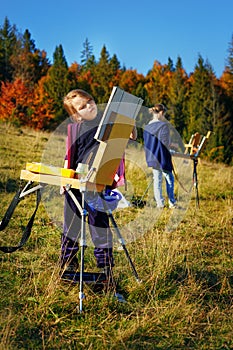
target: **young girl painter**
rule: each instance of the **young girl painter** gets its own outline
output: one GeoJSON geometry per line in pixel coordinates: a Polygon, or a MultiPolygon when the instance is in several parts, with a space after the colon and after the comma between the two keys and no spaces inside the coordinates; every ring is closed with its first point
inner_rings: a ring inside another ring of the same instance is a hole
{"type": "MultiPolygon", "coordinates": [[[[98,113],[97,106],[92,96],[88,93],[80,89],[76,89],[69,92],[64,99],[64,106],[73,121],[68,127],[68,142],[66,158],[64,167],[76,170],[79,163],[85,163],[90,155],[95,153],[98,146],[98,142],[94,137],[101,119],[102,115],[98,113]]],[[[92,240],[94,245],[94,253],[97,267],[108,271],[114,266],[114,262],[112,244],[112,233],[109,224],[109,219],[107,213],[90,207],[87,202],[86,207],[88,214],[88,223],[92,240]]],[[[78,267],[77,253],[79,248],[78,240],[81,226],[81,216],[79,211],[68,193],[64,191],[65,198],[64,215],[64,221],[62,237],[61,252],[61,267],[63,271],[71,270],[75,271],[78,267]]],[[[81,205],[82,195],[78,189],[71,189],[71,190],[81,205]]],[[[129,138],[136,139],[136,127],[129,138]]]]}

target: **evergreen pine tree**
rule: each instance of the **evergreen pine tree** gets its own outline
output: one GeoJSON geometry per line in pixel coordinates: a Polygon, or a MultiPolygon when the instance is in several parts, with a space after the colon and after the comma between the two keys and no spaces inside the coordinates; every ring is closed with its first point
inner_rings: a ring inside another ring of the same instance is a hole
{"type": "Polygon", "coordinates": [[[23,35],[18,37],[18,46],[14,53],[11,57],[11,62],[14,69],[13,79],[23,79],[24,83],[33,88],[35,84],[39,81],[42,76],[46,75],[49,67],[49,62],[44,51],[40,51],[40,50],[36,48],[34,40],[31,37],[30,31],[26,29],[23,35]]]}
{"type": "Polygon", "coordinates": [[[120,63],[115,53],[110,60],[109,63],[110,68],[113,75],[116,75],[120,69],[121,68],[120,63]]]}
{"type": "Polygon", "coordinates": [[[17,45],[17,38],[18,34],[15,26],[11,26],[11,25],[7,17],[6,17],[2,28],[0,28],[0,80],[3,81],[10,81],[11,83],[13,76],[13,67],[11,63],[11,57],[14,52],[15,52],[17,45]]]}
{"type": "Polygon", "coordinates": [[[186,105],[187,94],[188,90],[187,83],[188,78],[186,73],[183,68],[182,61],[180,57],[177,58],[176,66],[171,78],[168,90],[168,105],[170,120],[181,136],[181,138],[186,127],[187,114],[186,105]]]}
{"type": "Polygon", "coordinates": [[[220,80],[222,90],[220,95],[221,107],[220,112],[218,118],[218,127],[216,128],[215,135],[217,134],[219,137],[216,151],[217,153],[217,157],[219,157],[219,149],[223,148],[223,154],[220,160],[228,164],[233,164],[233,132],[232,134],[233,126],[233,36],[232,34],[231,41],[229,44],[227,61],[225,69],[222,76],[220,80]]]}
{"type": "Polygon", "coordinates": [[[213,112],[217,103],[217,96],[216,92],[215,85],[216,78],[213,72],[212,68],[208,62],[204,62],[203,58],[199,55],[197,66],[196,64],[195,69],[190,79],[191,86],[190,90],[190,94],[188,103],[188,107],[189,119],[187,128],[189,136],[196,132],[200,132],[201,134],[205,135],[207,131],[211,130],[212,132],[214,125],[214,116],[213,112]],[[206,111],[211,111],[211,113],[206,113],[206,111]]]}
{"type": "Polygon", "coordinates": [[[98,103],[105,103],[107,102],[111,92],[111,82],[113,75],[111,68],[110,60],[110,56],[107,50],[105,45],[104,45],[101,51],[100,58],[94,69],[94,84],[93,95],[98,103]]]}
{"type": "Polygon", "coordinates": [[[168,60],[167,66],[169,71],[172,72],[174,72],[175,71],[172,59],[169,57],[168,60]]]}
{"type": "Polygon", "coordinates": [[[93,48],[90,43],[88,39],[86,38],[85,42],[83,44],[83,49],[81,52],[81,61],[82,69],[86,71],[93,68],[95,65],[95,58],[93,54],[93,48]]]}
{"type": "Polygon", "coordinates": [[[64,110],[63,105],[63,99],[70,89],[71,89],[72,83],[69,79],[69,74],[68,65],[64,53],[62,45],[58,45],[55,49],[53,56],[53,64],[49,70],[47,78],[44,83],[44,88],[48,99],[52,99],[53,103],[53,109],[56,111],[54,120],[55,124],[60,122],[67,117],[67,115],[64,110]]]}
{"type": "Polygon", "coordinates": [[[231,41],[229,44],[228,52],[229,54],[227,58],[227,62],[226,66],[225,71],[227,77],[226,78],[226,82],[227,86],[226,86],[229,97],[230,95],[233,99],[233,34],[231,40],[231,41]]]}

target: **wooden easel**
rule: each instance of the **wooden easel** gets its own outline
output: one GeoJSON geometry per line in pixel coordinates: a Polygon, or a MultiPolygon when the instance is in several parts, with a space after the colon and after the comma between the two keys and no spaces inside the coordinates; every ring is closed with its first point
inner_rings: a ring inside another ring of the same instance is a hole
{"type": "Polygon", "coordinates": [[[188,144],[185,144],[185,154],[189,154],[191,159],[193,160],[193,184],[195,191],[196,203],[196,207],[200,208],[199,200],[198,181],[197,170],[198,158],[205,147],[208,140],[211,134],[211,131],[208,131],[207,135],[202,137],[200,133],[198,133],[198,132],[191,136],[191,137],[188,144]]]}
{"type": "Polygon", "coordinates": [[[196,199],[196,207],[200,208],[199,207],[199,201],[198,184],[197,169],[198,159],[201,153],[205,147],[211,134],[211,131],[208,131],[205,137],[200,135],[202,134],[198,133],[198,132],[191,136],[191,137],[188,144],[185,144],[185,149],[184,153],[180,153],[172,151],[170,151],[172,156],[175,157],[194,160],[193,161],[193,185],[195,189],[196,199]]]}
{"type": "Polygon", "coordinates": [[[208,131],[206,136],[202,137],[201,134],[197,132],[198,133],[193,134],[190,139],[188,144],[185,144],[185,154],[189,153],[191,157],[192,156],[198,157],[205,147],[208,140],[211,134],[211,131],[208,131]]]}

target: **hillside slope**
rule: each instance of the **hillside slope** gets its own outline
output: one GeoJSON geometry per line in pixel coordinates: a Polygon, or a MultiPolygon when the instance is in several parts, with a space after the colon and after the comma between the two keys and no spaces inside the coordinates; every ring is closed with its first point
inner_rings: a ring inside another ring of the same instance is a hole
{"type": "MultiPolygon", "coordinates": [[[[142,282],[137,283],[131,271],[124,252],[119,249],[119,243],[115,248],[115,276],[119,285],[119,289],[127,300],[126,304],[117,303],[110,294],[104,295],[95,293],[90,285],[85,285],[84,312],[80,315],[77,310],[78,302],[78,286],[66,284],[60,280],[58,263],[60,244],[60,228],[53,223],[44,204],[40,205],[29,241],[21,250],[11,254],[0,253],[1,263],[1,315],[0,319],[1,349],[143,349],[233,349],[233,267],[232,254],[233,250],[232,207],[232,168],[219,164],[211,164],[201,160],[198,164],[200,208],[196,209],[195,196],[193,192],[187,211],[178,226],[172,231],[165,230],[171,212],[165,209],[153,225],[136,240],[126,245],[142,282]]],[[[0,124],[0,198],[1,202],[0,217],[1,219],[20,184],[19,176],[27,161],[39,161],[50,134],[24,129],[20,130],[0,124]]],[[[17,243],[35,204],[35,200],[33,196],[21,202],[6,230],[0,232],[0,246],[17,243]]],[[[114,214],[119,225],[132,221],[137,215],[141,215],[143,208],[130,207],[114,214]]],[[[95,270],[95,262],[93,256],[93,247],[87,247],[85,255],[86,269],[95,270]]],[[[151,219],[157,215],[156,209],[151,205],[151,219]]],[[[131,173],[129,179],[139,176],[131,173]]]]}

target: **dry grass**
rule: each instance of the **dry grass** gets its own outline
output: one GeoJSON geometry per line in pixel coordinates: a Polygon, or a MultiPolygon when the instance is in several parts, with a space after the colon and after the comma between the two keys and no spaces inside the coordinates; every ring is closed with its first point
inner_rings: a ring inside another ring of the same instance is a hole
{"type": "MultiPolygon", "coordinates": [[[[137,228],[141,233],[136,241],[126,244],[134,264],[143,283],[136,282],[124,254],[121,250],[115,249],[115,274],[122,292],[127,300],[127,304],[119,304],[109,295],[95,294],[90,286],[85,285],[84,312],[80,315],[77,310],[78,302],[78,287],[60,282],[58,263],[60,239],[60,230],[53,225],[43,205],[39,209],[30,239],[23,249],[12,254],[1,254],[1,317],[0,321],[1,349],[117,349],[233,349],[233,272],[232,253],[233,249],[232,210],[232,168],[219,164],[212,164],[202,161],[198,164],[200,197],[200,209],[196,209],[193,192],[187,210],[178,225],[171,231],[165,230],[172,214],[167,209],[158,216],[152,204],[146,212],[143,208],[130,208],[116,214],[116,219],[125,234],[126,225],[138,217],[137,228]],[[153,218],[151,226],[143,226],[142,216],[147,221],[153,218]]],[[[28,130],[7,129],[4,125],[0,125],[1,141],[0,191],[1,200],[0,217],[2,217],[19,184],[19,173],[27,161],[39,161],[49,135],[28,130]]],[[[19,233],[30,214],[29,208],[34,204],[34,198],[30,198],[20,203],[20,208],[12,219],[9,229],[0,232],[1,245],[17,242],[19,233]]],[[[134,179],[139,179],[134,186],[140,198],[148,185],[140,167],[129,175],[129,182],[133,183],[134,179]]],[[[86,253],[86,269],[93,269],[95,264],[92,252],[92,247],[88,247],[86,253]]]]}

